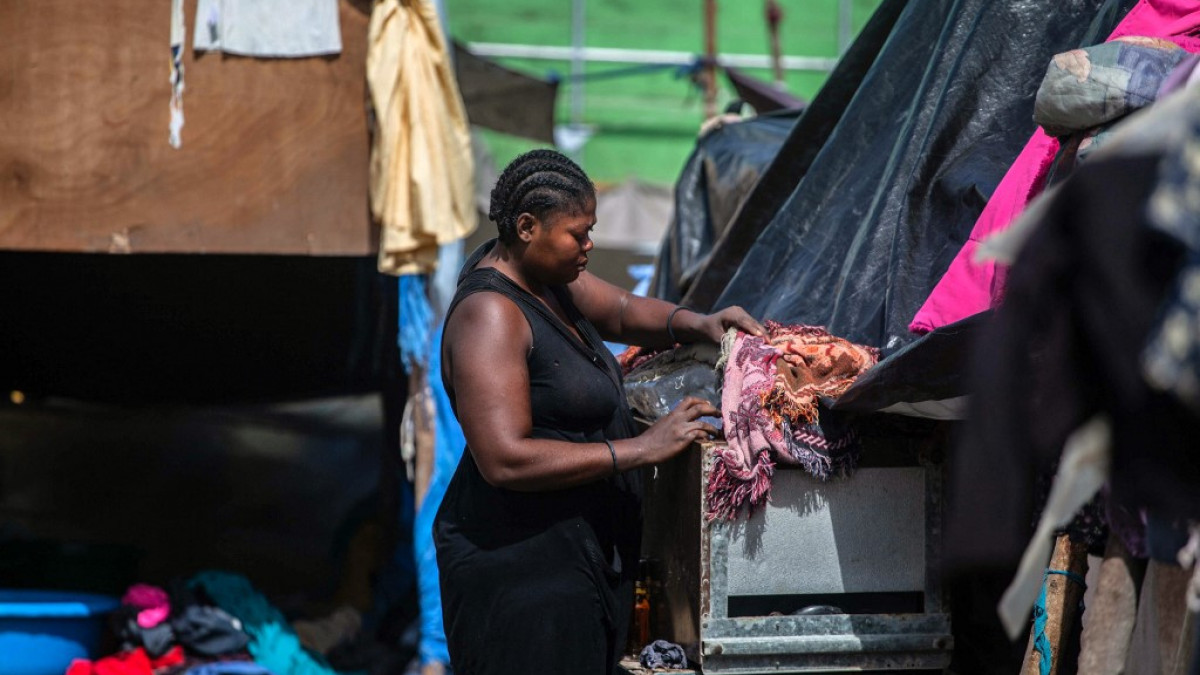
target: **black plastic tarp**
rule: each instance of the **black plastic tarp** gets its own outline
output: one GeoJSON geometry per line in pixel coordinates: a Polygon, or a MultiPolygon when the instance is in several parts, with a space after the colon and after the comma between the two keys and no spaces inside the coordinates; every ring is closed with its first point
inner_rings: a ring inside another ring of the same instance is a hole
{"type": "Polygon", "coordinates": [[[1031,118],[1033,98],[1050,58],[1056,53],[1103,39],[1115,19],[1114,0],[1073,0],[1013,3],[978,0],[930,0],[906,5],[852,101],[799,184],[755,241],[714,306],[744,305],[753,315],[783,321],[827,326],[832,333],[872,346],[894,348],[915,340],[907,325],[961,246],[996,184],[1035,128],[1031,118]]]}
{"type": "MultiPolygon", "coordinates": [[[[832,407],[836,411],[865,413],[894,409],[900,405],[947,401],[969,395],[968,367],[972,348],[978,336],[992,315],[992,311],[985,311],[931,332],[887,355],[878,364],[859,376],[851,387],[841,395],[832,407]]],[[[911,411],[907,413],[921,416],[933,416],[911,411]]]]}
{"type": "Polygon", "coordinates": [[[684,296],[683,303],[700,311],[709,310],[736,271],[752,244],[800,182],[843,114],[888,37],[907,0],[883,0],[831,73],[825,84],[794,125],[773,159],[742,203],[721,236],[712,246],[711,254],[699,260],[693,279],[684,296]]]}
{"type": "Polygon", "coordinates": [[[724,125],[703,136],[687,160],[675,187],[674,213],[660,250],[651,287],[651,295],[677,303],[711,251],[714,242],[725,230],[741,202],[753,188],[763,171],[777,154],[800,113],[796,110],[778,112],[724,125]]]}

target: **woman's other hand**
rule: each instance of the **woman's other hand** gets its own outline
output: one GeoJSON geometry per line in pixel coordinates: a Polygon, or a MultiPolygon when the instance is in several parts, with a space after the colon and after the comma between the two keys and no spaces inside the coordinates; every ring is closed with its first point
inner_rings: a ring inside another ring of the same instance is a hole
{"type": "Polygon", "coordinates": [[[718,430],[712,425],[699,419],[704,416],[719,416],[720,412],[710,403],[700,398],[688,397],[678,404],[675,409],[659,420],[638,437],[642,450],[641,465],[659,463],[677,455],[694,442],[705,440],[717,434],[718,430]]]}

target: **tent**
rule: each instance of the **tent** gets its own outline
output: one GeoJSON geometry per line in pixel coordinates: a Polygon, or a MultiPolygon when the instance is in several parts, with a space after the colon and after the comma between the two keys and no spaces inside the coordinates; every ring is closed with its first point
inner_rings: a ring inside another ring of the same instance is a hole
{"type": "Polygon", "coordinates": [[[799,115],[799,109],[754,117],[743,121],[728,122],[702,136],[686,162],[675,187],[674,212],[659,250],[652,293],[657,297],[677,302],[691,286],[697,273],[709,259],[714,244],[727,230],[734,214],[749,192],[758,182],[765,168],[779,154],[781,146],[799,115]]]}

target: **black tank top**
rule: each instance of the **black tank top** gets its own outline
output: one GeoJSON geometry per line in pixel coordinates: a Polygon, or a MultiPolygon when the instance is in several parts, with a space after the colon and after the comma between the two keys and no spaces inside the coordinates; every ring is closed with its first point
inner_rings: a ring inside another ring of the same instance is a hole
{"type": "MultiPolygon", "coordinates": [[[[625,399],[620,368],[593,325],[578,311],[564,288],[551,289],[576,330],[578,338],[545,304],[494,268],[474,268],[495,242],[491,241],[475,252],[464,266],[447,318],[462,300],[477,292],[495,292],[509,299],[521,309],[532,331],[532,347],[527,356],[533,437],[592,444],[634,436],[635,425],[625,399]]],[[[468,447],[462,458],[438,513],[435,530],[439,538],[464,537],[474,545],[490,548],[516,542],[545,529],[566,527],[576,532],[580,522],[588,524],[605,559],[619,575],[622,567],[635,568],[641,528],[641,488],[639,472],[629,472],[568,489],[533,492],[514,491],[492,486],[482,477],[468,447]]],[[[443,369],[442,378],[457,416],[454,390],[443,369]]],[[[598,452],[604,448],[581,445],[563,451],[598,452]]]]}

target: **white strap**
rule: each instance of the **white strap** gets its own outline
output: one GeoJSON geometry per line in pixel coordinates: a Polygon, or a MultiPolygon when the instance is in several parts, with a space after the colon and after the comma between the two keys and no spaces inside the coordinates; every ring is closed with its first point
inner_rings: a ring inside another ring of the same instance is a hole
{"type": "Polygon", "coordinates": [[[172,0],[170,39],[171,61],[170,82],[172,89],[169,107],[170,111],[169,130],[169,143],[172,147],[177,149],[182,146],[181,131],[184,125],[184,119],[182,95],[184,90],[184,67],[182,62],[183,58],[185,27],[183,0],[172,0]]]}

